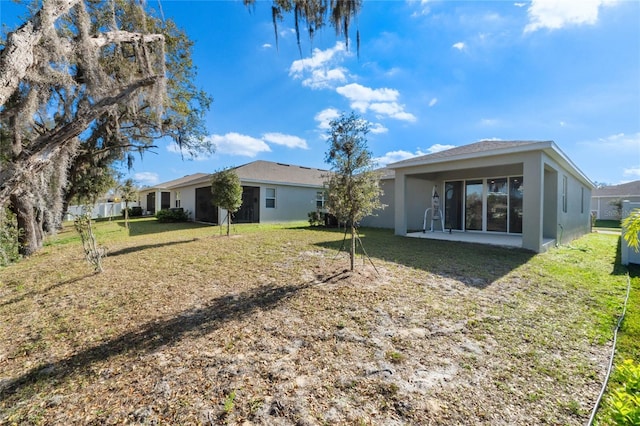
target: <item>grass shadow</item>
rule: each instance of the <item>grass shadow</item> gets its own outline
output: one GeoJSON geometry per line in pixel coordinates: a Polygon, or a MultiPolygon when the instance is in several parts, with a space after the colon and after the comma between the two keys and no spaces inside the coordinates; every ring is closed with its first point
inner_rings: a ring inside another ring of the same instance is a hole
{"type": "Polygon", "coordinates": [[[56,283],[42,290],[36,291],[31,291],[4,302],[0,303],[0,307],[6,306],[15,303],[21,302],[27,298],[36,296],[40,295],[44,295],[53,290],[63,286],[76,283],[88,278],[97,274],[98,273],[93,273],[85,274],[85,275],[56,283]]]}
{"type": "Polygon", "coordinates": [[[151,249],[159,248],[167,246],[171,246],[193,242],[198,239],[194,238],[193,239],[187,240],[174,241],[162,243],[150,244],[142,245],[127,247],[117,250],[108,252],[106,257],[114,257],[133,253],[146,250],[151,249]]]}
{"type": "MultiPolygon", "coordinates": [[[[200,222],[183,222],[165,223],[159,222],[154,218],[138,218],[134,219],[130,219],[128,231],[130,236],[134,236],[155,234],[172,231],[191,230],[201,228],[210,228],[214,225],[200,222]]],[[[118,220],[117,222],[120,227],[125,228],[124,220],[118,220]]]]}
{"type": "MultiPolygon", "coordinates": [[[[472,243],[456,242],[437,240],[410,238],[394,235],[392,230],[369,228],[361,228],[359,232],[362,245],[373,262],[377,259],[400,264],[412,268],[418,269],[442,276],[454,278],[474,287],[483,288],[524,264],[534,257],[535,253],[524,249],[495,246],[472,243]]],[[[323,230],[336,233],[336,240],[318,243],[319,246],[339,251],[344,241],[344,230],[323,230]]],[[[349,235],[344,247],[349,247],[349,235]]],[[[358,246],[358,254],[362,256],[362,249],[358,246]]]]}
{"type": "Polygon", "coordinates": [[[0,401],[8,400],[13,395],[21,395],[23,390],[30,386],[38,389],[42,383],[55,383],[74,375],[90,374],[92,364],[123,354],[138,355],[151,352],[159,347],[175,344],[188,335],[191,339],[211,333],[229,321],[237,320],[257,310],[271,309],[293,296],[299,291],[310,286],[311,282],[298,285],[264,286],[233,296],[223,296],[213,299],[205,307],[186,311],[178,315],[159,321],[152,321],[142,325],[137,329],[93,347],[82,350],[67,358],[48,364],[40,365],[29,370],[19,377],[3,383],[0,392],[0,401]]]}

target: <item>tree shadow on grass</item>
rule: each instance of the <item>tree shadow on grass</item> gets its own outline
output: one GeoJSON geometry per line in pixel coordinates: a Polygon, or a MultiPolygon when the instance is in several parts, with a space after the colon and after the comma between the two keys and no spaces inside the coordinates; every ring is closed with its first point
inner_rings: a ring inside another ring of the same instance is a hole
{"type": "Polygon", "coordinates": [[[191,338],[203,336],[215,331],[229,321],[238,320],[257,310],[271,309],[292,297],[299,291],[310,286],[313,283],[305,283],[298,285],[273,286],[269,285],[262,286],[253,290],[244,292],[236,296],[224,296],[214,299],[203,308],[187,310],[176,316],[162,320],[149,322],[140,326],[137,330],[129,332],[101,344],[81,351],[65,359],[35,367],[15,379],[5,382],[0,390],[0,401],[6,401],[14,395],[21,395],[31,386],[33,390],[46,382],[58,382],[74,375],[88,374],[92,364],[126,353],[139,355],[151,352],[160,347],[177,343],[187,336],[191,338]]]}
{"type": "Polygon", "coordinates": [[[107,253],[107,257],[114,257],[128,254],[150,249],[155,249],[167,246],[171,246],[193,242],[198,240],[194,237],[193,239],[187,240],[174,241],[162,243],[141,245],[122,248],[114,251],[110,251],[107,253]]]}
{"type": "MultiPolygon", "coordinates": [[[[166,223],[160,222],[152,218],[142,218],[140,219],[129,219],[129,229],[128,227],[129,236],[133,236],[155,234],[172,231],[187,230],[202,228],[210,228],[214,226],[213,224],[207,224],[200,222],[184,222],[166,223]]],[[[118,225],[124,228],[125,226],[124,220],[118,220],[118,225]]]]}
{"type": "Polygon", "coordinates": [[[11,304],[20,302],[27,298],[36,296],[41,295],[45,295],[49,292],[55,289],[69,284],[73,284],[81,281],[92,276],[98,273],[94,272],[79,277],[73,278],[53,284],[50,286],[42,290],[28,292],[14,298],[1,303],[0,302],[0,307],[6,306],[11,304]]]}
{"type": "MultiPolygon", "coordinates": [[[[530,260],[536,253],[524,249],[495,246],[472,243],[457,242],[412,238],[394,235],[392,230],[368,228],[361,228],[359,232],[362,246],[375,265],[376,259],[395,263],[446,277],[454,278],[470,286],[484,288],[530,260]]],[[[322,247],[334,250],[348,250],[350,235],[344,240],[344,230],[332,232],[337,239],[316,244],[322,247]]],[[[357,248],[358,256],[363,256],[362,247],[358,243],[357,248]]]]}

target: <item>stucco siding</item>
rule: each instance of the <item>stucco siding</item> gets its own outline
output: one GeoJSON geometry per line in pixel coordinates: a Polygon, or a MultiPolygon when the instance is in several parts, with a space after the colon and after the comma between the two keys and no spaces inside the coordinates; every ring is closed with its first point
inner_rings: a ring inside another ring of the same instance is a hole
{"type": "Polygon", "coordinates": [[[361,222],[361,226],[392,229],[394,226],[394,211],[395,183],[394,179],[385,179],[380,182],[380,185],[383,193],[380,199],[381,203],[387,206],[383,209],[375,210],[374,215],[365,217],[361,222]]]}
{"type": "MultiPolygon", "coordinates": [[[[279,185],[268,185],[260,185],[260,223],[272,223],[298,221],[303,221],[308,220],[308,213],[316,210],[316,193],[324,189],[320,188],[279,185]],[[271,188],[275,189],[275,207],[267,207],[266,188],[271,188]]],[[[253,186],[258,186],[247,182],[246,185],[253,186]]]]}

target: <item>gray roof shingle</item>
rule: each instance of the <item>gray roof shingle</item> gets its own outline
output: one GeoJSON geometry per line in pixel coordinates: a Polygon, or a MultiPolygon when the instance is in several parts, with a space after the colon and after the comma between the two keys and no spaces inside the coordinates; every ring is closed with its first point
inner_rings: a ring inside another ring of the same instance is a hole
{"type": "Polygon", "coordinates": [[[473,143],[430,154],[411,158],[390,164],[391,169],[415,163],[435,162],[453,158],[476,154],[487,153],[494,151],[524,147],[524,146],[544,143],[548,143],[551,141],[502,141],[485,140],[473,143]]]}
{"type": "Polygon", "coordinates": [[[617,185],[607,186],[594,189],[592,192],[592,197],[611,197],[640,196],[640,180],[617,185]]]}

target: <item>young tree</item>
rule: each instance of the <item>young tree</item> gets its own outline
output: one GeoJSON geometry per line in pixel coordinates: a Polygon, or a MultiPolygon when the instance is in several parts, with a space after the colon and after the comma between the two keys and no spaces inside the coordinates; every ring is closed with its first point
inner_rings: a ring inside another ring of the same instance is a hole
{"type": "Polygon", "coordinates": [[[229,168],[214,173],[211,181],[212,201],[213,205],[223,208],[227,211],[226,219],[227,223],[227,236],[231,235],[230,234],[231,214],[236,212],[240,207],[242,203],[242,187],[239,178],[234,169],[229,168]]]}
{"type": "Polygon", "coordinates": [[[125,228],[129,230],[129,225],[128,221],[129,217],[128,215],[129,211],[129,203],[137,200],[137,189],[134,184],[133,180],[131,178],[127,179],[118,187],[118,191],[121,198],[125,203],[125,210],[124,214],[125,224],[125,228]]]}
{"type": "Polygon", "coordinates": [[[356,234],[358,223],[362,218],[372,214],[375,209],[384,208],[380,201],[381,189],[379,185],[380,174],[373,169],[374,165],[371,152],[367,148],[366,135],[369,131],[369,123],[352,112],[350,115],[341,114],[337,119],[331,121],[328,133],[330,147],[326,157],[326,162],[331,165],[331,174],[328,181],[328,211],[337,217],[338,221],[346,223],[350,230],[350,267],[353,271],[356,249],[356,234]]]}

